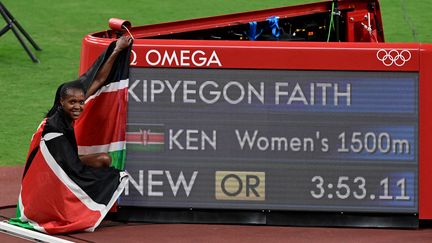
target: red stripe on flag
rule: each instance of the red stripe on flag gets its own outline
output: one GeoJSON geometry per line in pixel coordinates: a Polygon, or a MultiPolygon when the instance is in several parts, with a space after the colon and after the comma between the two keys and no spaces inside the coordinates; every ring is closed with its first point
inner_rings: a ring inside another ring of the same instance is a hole
{"type": "Polygon", "coordinates": [[[109,144],[114,142],[125,141],[127,106],[127,87],[118,91],[102,93],[98,96],[88,102],[85,106],[84,112],[82,113],[80,118],[75,122],[75,131],[77,142],[79,146],[87,146],[109,144]]]}
{"type": "Polygon", "coordinates": [[[140,132],[136,132],[126,133],[126,141],[129,142],[141,142],[142,144],[153,143],[164,143],[164,134],[162,133],[150,133],[144,130],[145,131],[140,132]]]}
{"type": "Polygon", "coordinates": [[[51,169],[46,162],[39,149],[31,165],[32,169],[28,171],[22,182],[22,188],[21,197],[25,216],[29,219],[37,223],[44,228],[47,233],[52,234],[56,234],[86,229],[95,225],[101,215],[99,211],[93,211],[86,207],[62,182],[51,169]]]}
{"type": "Polygon", "coordinates": [[[32,140],[31,141],[30,146],[26,159],[27,162],[30,155],[36,147],[38,147],[40,143],[42,137],[42,133],[46,123],[47,118],[45,118],[41,123],[36,131],[32,136],[32,140]]]}

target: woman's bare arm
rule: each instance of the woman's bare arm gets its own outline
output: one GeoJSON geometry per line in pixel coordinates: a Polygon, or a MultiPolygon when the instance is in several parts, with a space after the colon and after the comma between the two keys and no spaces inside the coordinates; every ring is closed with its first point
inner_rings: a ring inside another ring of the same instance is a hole
{"type": "Polygon", "coordinates": [[[109,73],[110,73],[114,62],[120,52],[131,44],[132,38],[128,36],[123,36],[117,40],[116,46],[111,54],[106,61],[99,70],[94,79],[85,96],[86,99],[90,96],[94,94],[105,82],[108,77],[109,73]]]}
{"type": "Polygon", "coordinates": [[[111,157],[106,153],[96,153],[98,154],[80,155],[79,157],[82,163],[88,166],[96,168],[106,167],[110,167],[111,165],[111,157]]]}

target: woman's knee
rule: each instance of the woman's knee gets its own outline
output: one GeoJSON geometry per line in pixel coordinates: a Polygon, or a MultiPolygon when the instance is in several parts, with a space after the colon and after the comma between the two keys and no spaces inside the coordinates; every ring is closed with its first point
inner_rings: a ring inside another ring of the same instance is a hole
{"type": "Polygon", "coordinates": [[[98,165],[99,163],[100,167],[109,167],[111,166],[111,162],[112,162],[111,158],[108,154],[104,153],[100,153],[102,154],[99,154],[97,159],[98,161],[98,165]]]}

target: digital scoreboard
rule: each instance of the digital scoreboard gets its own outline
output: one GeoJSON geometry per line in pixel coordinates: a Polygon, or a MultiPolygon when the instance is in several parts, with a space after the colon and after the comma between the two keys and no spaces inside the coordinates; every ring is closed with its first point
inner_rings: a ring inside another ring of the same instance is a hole
{"type": "Polygon", "coordinates": [[[342,211],[349,212],[385,212],[418,213],[418,73],[325,71],[297,71],[281,70],[132,68],[130,76],[128,118],[126,137],[127,160],[126,169],[131,174],[131,181],[119,205],[132,206],[184,208],[203,208],[342,211]]]}
{"type": "Polygon", "coordinates": [[[393,227],[418,227],[421,220],[432,220],[432,94],[432,45],[419,43],[385,43],[379,3],[375,0],[350,0],[344,1],[327,1],[310,4],[166,23],[133,27],[126,20],[114,19],[109,30],[91,34],[84,38],[80,69],[82,74],[111,41],[122,35],[132,34],[134,38],[130,59],[130,74],[128,82],[127,124],[115,146],[127,149],[124,167],[131,177],[118,203],[118,217],[123,220],[157,222],[239,223],[286,225],[393,227]],[[330,14],[336,7],[338,17],[332,18],[330,14]],[[332,21],[338,22],[334,29],[328,24],[332,21]]]}

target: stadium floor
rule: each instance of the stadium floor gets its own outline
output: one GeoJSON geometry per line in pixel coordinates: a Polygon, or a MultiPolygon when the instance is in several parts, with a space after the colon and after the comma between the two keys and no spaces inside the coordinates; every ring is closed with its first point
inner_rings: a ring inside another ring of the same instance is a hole
{"type": "MultiPolygon", "coordinates": [[[[94,233],[75,233],[64,235],[59,235],[58,237],[75,242],[157,242],[177,242],[181,243],[192,242],[204,242],[208,243],[217,242],[229,243],[230,242],[247,243],[262,242],[274,243],[281,242],[393,242],[432,242],[432,228],[411,229],[407,230],[393,229],[338,228],[294,227],[282,227],[247,225],[193,224],[163,224],[127,223],[104,220],[94,233]]],[[[23,170],[22,166],[0,167],[0,220],[6,220],[15,214],[15,205],[19,192],[21,175],[23,170]]],[[[11,236],[0,231],[0,242],[28,242],[30,241],[11,236]]]]}

